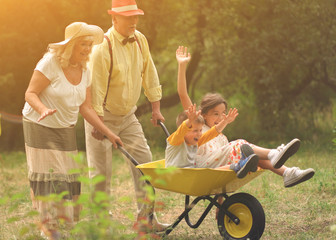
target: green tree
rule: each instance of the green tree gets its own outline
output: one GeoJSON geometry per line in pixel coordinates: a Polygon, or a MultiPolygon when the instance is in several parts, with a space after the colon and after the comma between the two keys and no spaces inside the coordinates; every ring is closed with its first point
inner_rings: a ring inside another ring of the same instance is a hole
{"type": "MultiPolygon", "coordinates": [[[[152,45],[155,57],[159,59],[158,63],[159,69],[164,65],[165,72],[172,73],[162,76],[165,92],[170,91],[163,100],[163,106],[176,104],[177,99],[173,71],[176,76],[176,65],[174,61],[174,49],[180,44],[191,46],[193,58],[188,70],[187,79],[191,96],[198,99],[205,93],[215,91],[222,93],[226,98],[231,99],[239,98],[243,105],[242,109],[256,115],[253,123],[246,122],[242,125],[249,125],[256,128],[260,136],[278,137],[303,135],[307,133],[306,137],[316,130],[305,131],[310,127],[314,126],[314,116],[315,112],[330,110],[335,94],[336,86],[334,65],[335,59],[335,1],[280,1],[258,0],[252,2],[231,0],[226,1],[180,1],[176,3],[169,3],[163,0],[159,6],[152,1],[146,1],[145,12],[156,13],[148,18],[153,20],[153,24],[148,24],[148,35],[153,32],[155,41],[152,45]],[[172,57],[164,58],[168,53],[172,57]],[[174,70],[167,70],[168,66],[174,70]]],[[[251,131],[251,127],[242,132],[251,131]]]]}
{"type": "MultiPolygon", "coordinates": [[[[241,0],[201,1],[185,0],[180,1],[158,0],[137,0],[138,6],[146,12],[140,20],[138,29],[147,36],[153,57],[158,70],[163,90],[162,108],[167,110],[166,119],[174,119],[177,112],[168,109],[181,110],[176,90],[176,82],[177,66],[175,58],[175,51],[178,45],[188,46],[192,53],[192,59],[187,70],[187,80],[191,97],[197,103],[206,92],[220,92],[229,101],[230,106],[239,108],[241,117],[226,131],[233,137],[250,137],[256,140],[265,140],[295,136],[308,138],[312,134],[321,134],[321,130],[316,126],[316,114],[332,111],[336,88],[335,51],[335,26],[336,4],[335,0],[305,0],[301,1],[289,0],[278,1],[263,0],[247,1],[241,0]]],[[[111,20],[107,12],[110,7],[111,1],[94,2],[86,0],[24,0],[0,0],[0,49],[1,53],[0,60],[0,110],[13,114],[20,115],[24,102],[24,94],[37,61],[42,57],[49,43],[63,40],[64,27],[73,21],[83,21],[101,26],[105,31],[111,26],[111,20]]],[[[22,141],[21,129],[16,126],[3,126],[3,134],[0,140],[1,148],[17,137],[22,141]]],[[[150,105],[142,95],[137,113],[140,116],[150,112],[150,105]]]]}

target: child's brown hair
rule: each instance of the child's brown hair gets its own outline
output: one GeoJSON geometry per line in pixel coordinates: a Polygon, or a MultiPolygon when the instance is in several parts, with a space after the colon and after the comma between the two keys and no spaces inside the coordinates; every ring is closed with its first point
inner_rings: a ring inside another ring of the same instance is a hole
{"type": "Polygon", "coordinates": [[[203,97],[200,106],[202,116],[204,114],[205,114],[211,109],[222,103],[225,105],[225,109],[227,110],[227,107],[228,105],[226,101],[220,94],[216,93],[208,93],[203,97]]]}

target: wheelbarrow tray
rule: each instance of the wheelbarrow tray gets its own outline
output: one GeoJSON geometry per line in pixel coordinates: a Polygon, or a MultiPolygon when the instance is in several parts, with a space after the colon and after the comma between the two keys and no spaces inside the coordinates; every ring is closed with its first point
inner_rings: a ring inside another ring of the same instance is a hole
{"type": "Polygon", "coordinates": [[[135,166],[140,169],[144,175],[149,176],[149,182],[156,188],[192,196],[201,196],[224,193],[230,193],[235,191],[261,174],[265,170],[259,169],[256,172],[250,173],[245,177],[241,179],[237,178],[235,172],[231,170],[221,169],[199,168],[177,168],[173,169],[169,168],[165,168],[165,159],[135,166]]]}

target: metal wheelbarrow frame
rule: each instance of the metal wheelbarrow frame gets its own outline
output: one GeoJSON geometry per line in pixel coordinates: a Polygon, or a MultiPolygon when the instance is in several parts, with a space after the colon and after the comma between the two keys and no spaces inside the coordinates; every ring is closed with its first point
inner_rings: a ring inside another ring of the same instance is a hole
{"type": "MultiPolygon", "coordinates": [[[[260,239],[264,231],[265,225],[265,215],[262,206],[256,198],[247,193],[237,193],[229,196],[227,193],[232,193],[261,174],[264,170],[259,169],[254,173],[250,173],[242,179],[238,179],[234,171],[204,168],[177,168],[175,169],[165,168],[165,160],[160,160],[151,162],[144,164],[139,164],[123,147],[119,146],[119,150],[138,168],[143,175],[149,176],[150,181],[146,181],[153,189],[157,188],[183,194],[185,195],[185,210],[178,216],[174,222],[164,233],[162,238],[166,237],[184,218],[189,227],[197,229],[214,206],[219,209],[217,220],[218,229],[223,239],[260,239]],[[206,208],[196,223],[192,223],[189,217],[189,213],[197,203],[202,200],[206,200],[209,202],[206,208]],[[225,199],[222,204],[217,201],[221,196],[225,199]],[[196,197],[190,204],[190,196],[196,197]]],[[[168,137],[169,133],[164,124],[160,122],[158,122],[168,137]]]]}

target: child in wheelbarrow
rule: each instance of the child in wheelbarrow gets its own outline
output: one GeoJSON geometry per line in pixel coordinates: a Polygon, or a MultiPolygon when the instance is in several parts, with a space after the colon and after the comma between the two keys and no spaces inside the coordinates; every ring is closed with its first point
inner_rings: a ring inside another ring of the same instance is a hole
{"type": "MultiPolygon", "coordinates": [[[[313,177],[315,171],[311,168],[303,170],[297,167],[287,167],[283,165],[292,155],[296,153],[300,146],[300,139],[292,139],[287,145],[283,144],[275,149],[268,149],[254,145],[242,139],[230,142],[224,134],[219,134],[198,148],[195,163],[195,167],[204,168],[202,167],[215,168],[238,163],[242,159],[251,154],[255,154],[259,157],[258,166],[264,169],[268,169],[277,174],[283,177],[284,187],[291,187],[308,180],[313,177]],[[250,148],[244,147],[247,143],[250,148]]],[[[202,131],[206,132],[222,120],[226,115],[227,107],[227,103],[220,94],[215,93],[205,94],[200,105],[201,113],[205,122],[202,131]]],[[[180,46],[176,52],[176,57],[178,64],[178,92],[182,105],[186,111],[192,103],[187,92],[186,79],[186,71],[187,65],[191,58],[190,52],[189,54],[186,47],[180,46]]]]}
{"type": "MultiPolygon", "coordinates": [[[[166,167],[173,166],[184,168],[196,168],[196,156],[198,147],[199,147],[217,136],[222,132],[226,125],[232,122],[238,114],[236,109],[230,109],[229,113],[223,117],[223,119],[217,124],[212,127],[206,132],[202,133],[202,129],[205,122],[201,115],[201,111],[196,111],[196,103],[189,106],[187,110],[180,114],[177,118],[176,124],[178,125],[178,129],[167,138],[167,146],[165,154],[166,156],[166,167]]],[[[247,152],[248,154],[242,154],[242,158],[236,163],[224,166],[219,168],[226,169],[231,169],[235,171],[238,178],[242,178],[246,176],[249,171],[256,172],[259,158],[253,151],[249,145],[244,144],[241,146],[242,152],[247,152]]]]}

